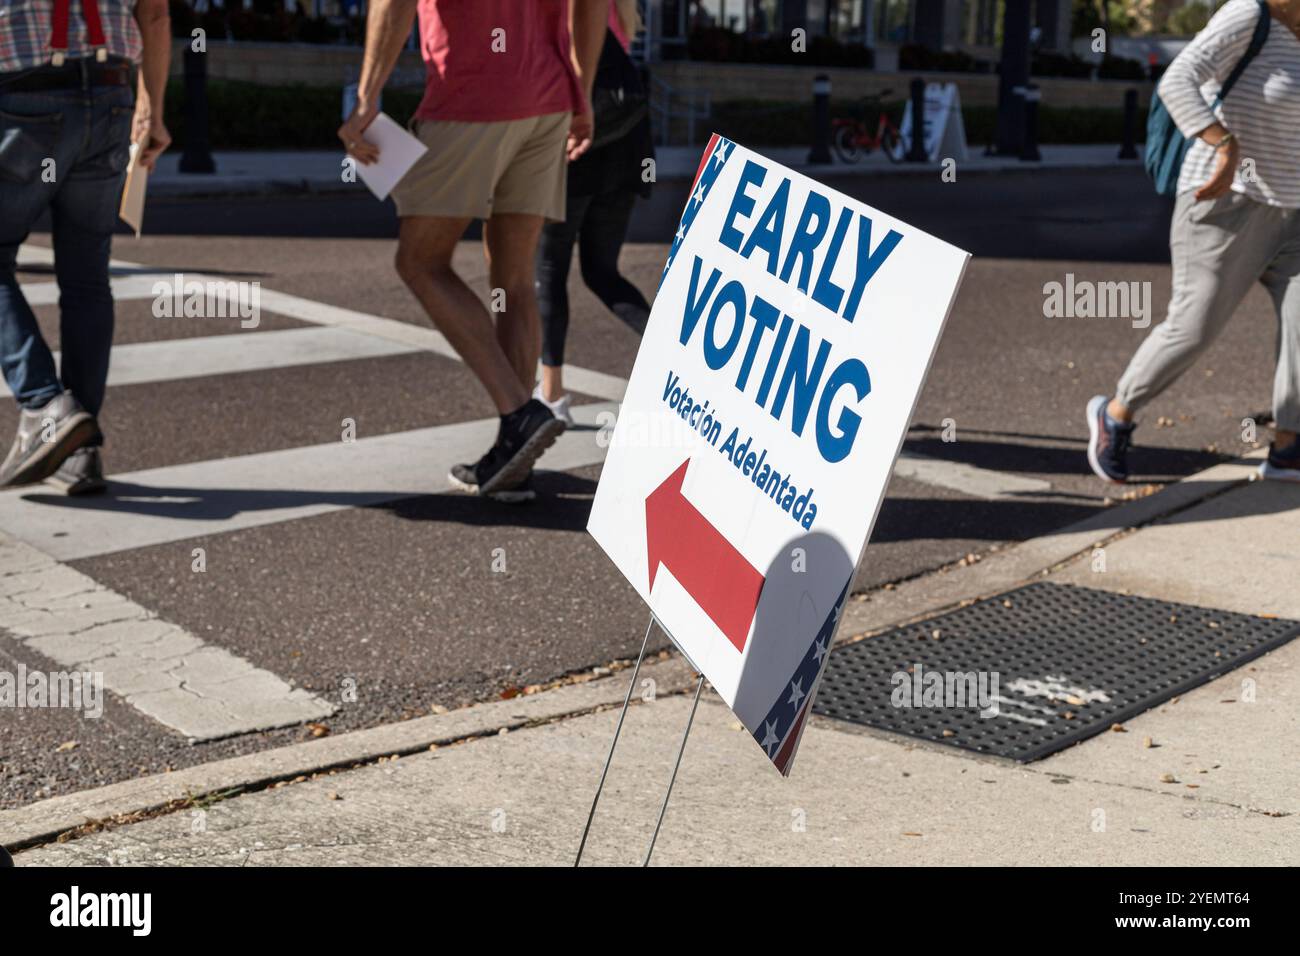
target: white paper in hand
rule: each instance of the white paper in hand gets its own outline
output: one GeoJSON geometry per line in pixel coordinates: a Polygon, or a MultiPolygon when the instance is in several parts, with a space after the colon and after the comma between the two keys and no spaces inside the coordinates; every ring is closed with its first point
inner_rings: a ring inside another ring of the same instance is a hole
{"type": "Polygon", "coordinates": [[[427,147],[384,113],[380,113],[367,128],[362,138],[378,147],[380,154],[377,161],[369,165],[357,162],[356,169],[361,179],[378,199],[383,200],[420,157],[427,151],[427,147]]]}
{"type": "Polygon", "coordinates": [[[119,208],[119,217],[134,230],[136,238],[140,237],[144,210],[148,171],[137,163],[140,148],[139,144],[131,144],[123,191],[119,208]]]}

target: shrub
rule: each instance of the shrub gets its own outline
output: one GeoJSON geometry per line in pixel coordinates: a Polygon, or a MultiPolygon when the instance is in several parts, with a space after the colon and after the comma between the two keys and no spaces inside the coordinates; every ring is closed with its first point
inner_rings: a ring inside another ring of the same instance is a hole
{"type": "Polygon", "coordinates": [[[716,62],[788,64],[872,68],[875,57],[870,49],[856,44],[843,44],[831,37],[817,36],[809,38],[806,52],[794,52],[789,36],[781,35],[763,38],[750,37],[721,27],[713,27],[694,30],[688,39],[687,49],[689,57],[694,60],[716,62]]]}
{"type": "MultiPolygon", "coordinates": [[[[208,84],[210,143],[214,149],[312,149],[341,148],[336,133],[341,121],[341,88],[299,85],[287,86],[265,86],[239,81],[209,79],[208,84]]],[[[183,146],[185,134],[183,81],[174,78],[169,84],[166,100],[165,120],[178,148],[183,146]]],[[[406,123],[422,98],[419,92],[392,89],[384,91],[383,110],[400,123],[406,123]]]]}
{"type": "Polygon", "coordinates": [[[900,47],[898,55],[900,69],[933,72],[977,72],[986,73],[992,71],[992,64],[987,61],[979,60],[964,52],[958,51],[937,51],[915,44],[907,44],[900,47]]]}
{"type": "MultiPolygon", "coordinates": [[[[782,146],[812,144],[812,114],[807,104],[777,104],[754,100],[733,100],[714,104],[713,118],[703,126],[746,145],[759,146],[782,146]]],[[[1123,108],[1065,107],[1039,106],[1039,142],[1047,144],[1118,144],[1123,138],[1123,108]]],[[[963,105],[962,112],[968,142],[972,151],[977,151],[994,139],[997,107],[963,105]]],[[[853,117],[873,124],[882,107],[896,124],[901,122],[905,103],[900,100],[878,105],[865,101],[832,100],[831,117],[853,117]]],[[[1144,138],[1145,124],[1139,116],[1137,135],[1139,143],[1144,138]]]]}
{"type": "Polygon", "coordinates": [[[1032,58],[1030,71],[1033,76],[1044,77],[1062,77],[1085,78],[1092,74],[1092,64],[1075,55],[1064,55],[1038,50],[1032,58]]]}
{"type": "Polygon", "coordinates": [[[1098,68],[1098,76],[1104,79],[1145,80],[1148,76],[1148,69],[1142,62],[1128,58],[1105,56],[1098,68]]]}

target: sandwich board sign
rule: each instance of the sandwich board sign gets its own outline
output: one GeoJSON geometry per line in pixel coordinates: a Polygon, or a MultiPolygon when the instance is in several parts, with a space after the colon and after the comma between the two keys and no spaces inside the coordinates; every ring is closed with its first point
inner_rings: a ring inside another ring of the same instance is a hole
{"type": "Polygon", "coordinates": [[[655,618],[696,669],[707,677],[779,771],[788,776],[840,616],[936,346],[968,261],[967,253],[715,134],[705,151],[661,278],[661,283],[609,445],[587,529],[649,606],[655,618]]]}
{"type": "MultiPolygon", "coordinates": [[[[947,158],[963,161],[967,158],[967,145],[957,83],[930,83],[925,86],[923,144],[926,155],[932,163],[947,158]]],[[[912,104],[910,98],[906,104],[900,130],[901,148],[905,154],[910,149],[914,122],[912,104]]]]}

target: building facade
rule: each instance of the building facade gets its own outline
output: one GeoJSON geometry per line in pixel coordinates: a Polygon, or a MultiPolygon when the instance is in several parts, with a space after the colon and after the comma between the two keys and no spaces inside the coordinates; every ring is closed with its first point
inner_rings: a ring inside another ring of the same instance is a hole
{"type": "MultiPolygon", "coordinates": [[[[647,30],[647,54],[653,59],[680,58],[693,31],[719,28],[756,38],[790,34],[795,28],[805,28],[809,37],[828,36],[843,43],[867,46],[917,44],[936,50],[993,50],[997,43],[1002,6],[999,0],[643,0],[647,30]]],[[[1069,50],[1071,0],[1033,0],[1032,7],[1039,48],[1062,51],[1069,50]]]]}

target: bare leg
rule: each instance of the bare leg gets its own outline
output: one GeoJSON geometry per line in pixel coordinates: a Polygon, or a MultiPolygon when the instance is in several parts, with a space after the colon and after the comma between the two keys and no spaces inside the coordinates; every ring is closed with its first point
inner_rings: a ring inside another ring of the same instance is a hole
{"type": "Polygon", "coordinates": [[[530,394],[535,383],[541,350],[541,326],[535,291],[535,259],[538,240],[544,220],[542,216],[504,213],[495,215],[483,225],[484,249],[489,268],[489,280],[495,296],[500,289],[504,294],[504,311],[497,314],[496,333],[502,351],[507,357],[526,393],[530,394]]]}
{"type": "Polygon", "coordinates": [[[395,263],[397,272],[419,301],[435,325],[482,383],[501,415],[513,411],[527,402],[530,396],[518,377],[511,360],[501,348],[491,318],[481,302],[451,268],[451,257],[470,219],[465,218],[416,216],[400,218],[399,239],[395,263]]]}
{"type": "Polygon", "coordinates": [[[541,371],[541,387],[542,393],[546,400],[552,402],[558,401],[564,395],[564,389],[562,377],[562,366],[550,366],[543,364],[541,371]]]}

